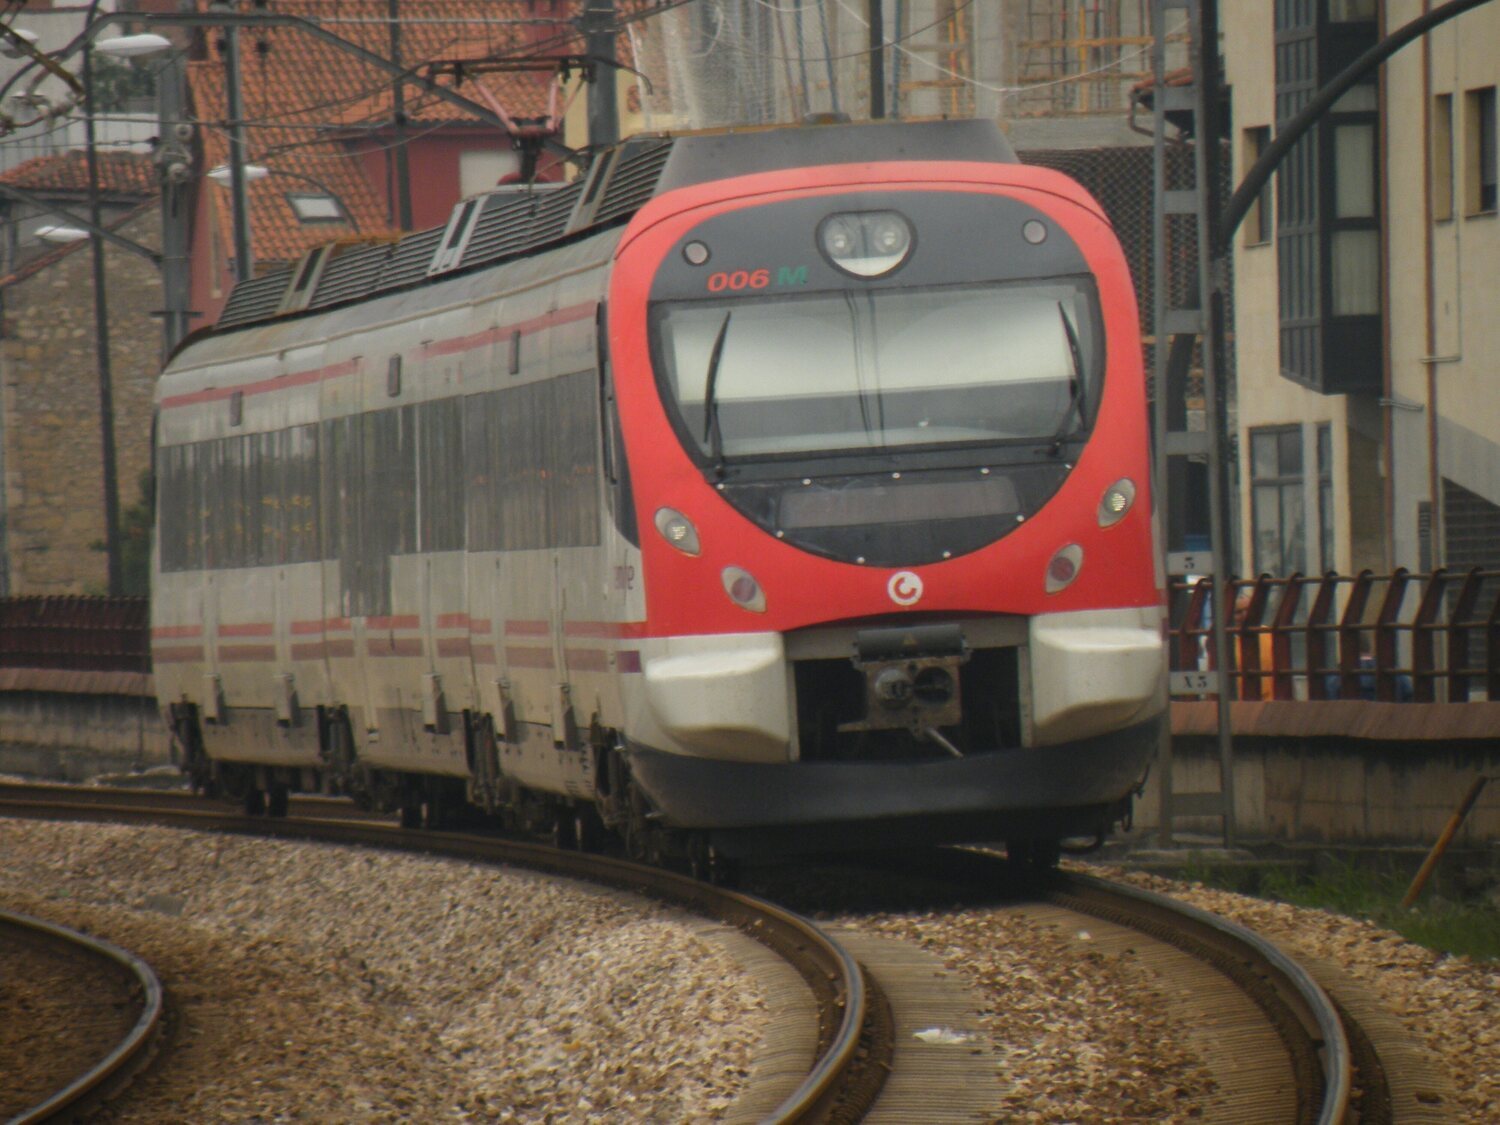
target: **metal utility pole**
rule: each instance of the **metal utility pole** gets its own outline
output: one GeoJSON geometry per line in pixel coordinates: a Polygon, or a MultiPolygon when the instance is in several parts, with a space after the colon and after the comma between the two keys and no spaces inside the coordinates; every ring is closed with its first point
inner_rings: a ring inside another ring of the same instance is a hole
{"type": "Polygon", "coordinates": [[[592,73],[588,94],[587,108],[589,145],[596,150],[619,141],[619,121],[616,96],[615,11],[614,0],[587,0],[579,25],[586,38],[586,53],[591,61],[592,73]]]}
{"type": "Polygon", "coordinates": [[[249,211],[245,166],[247,157],[244,124],[244,111],[240,64],[238,29],[233,23],[223,27],[223,48],[229,140],[229,164],[233,213],[233,237],[236,281],[242,281],[254,276],[250,234],[249,211]]]}
{"type": "Polygon", "coordinates": [[[82,57],[84,86],[87,111],[85,115],[86,155],[89,184],[89,207],[95,315],[95,341],[99,407],[104,517],[104,539],[107,567],[107,587],[110,596],[120,596],[124,590],[121,560],[111,360],[105,273],[104,241],[98,232],[101,225],[100,189],[95,121],[96,111],[91,47],[86,41],[82,57]]]}
{"type": "MultiPolygon", "coordinates": [[[[395,137],[393,151],[397,221],[401,231],[411,231],[413,223],[406,131],[407,122],[403,80],[398,76],[393,84],[393,122],[395,137]]],[[[402,67],[402,35],[399,14],[399,0],[388,0],[390,59],[395,66],[402,67]]]]}
{"type": "Polygon", "coordinates": [[[885,117],[884,33],[883,28],[883,0],[868,0],[868,21],[870,57],[869,69],[871,120],[878,120],[885,117]]]}
{"type": "Polygon", "coordinates": [[[174,52],[158,73],[158,108],[162,139],[158,157],[161,192],[162,248],[160,260],[164,304],[163,325],[163,361],[188,333],[190,289],[189,236],[191,219],[186,182],[191,172],[191,154],[188,146],[193,127],[184,120],[185,59],[182,53],[174,52]]]}
{"type": "Polygon", "coordinates": [[[1220,785],[1217,791],[1185,793],[1175,791],[1169,728],[1164,734],[1159,778],[1163,843],[1171,843],[1174,819],[1180,816],[1220,817],[1225,848],[1235,840],[1233,754],[1229,708],[1233,683],[1226,627],[1231,607],[1228,591],[1229,558],[1218,359],[1224,274],[1213,269],[1216,230],[1213,219],[1218,154],[1209,152],[1219,144],[1219,82],[1216,0],[1153,0],[1154,220],[1153,224],[1156,486],[1161,508],[1182,504],[1184,497],[1168,495],[1171,457],[1205,458],[1209,464],[1210,550],[1206,553],[1169,549],[1178,544],[1164,543],[1168,576],[1197,575],[1213,578],[1213,669],[1169,672],[1170,694],[1217,696],[1220,785]],[[1186,386],[1169,372],[1172,358],[1183,358],[1183,348],[1168,345],[1169,337],[1190,338],[1203,338],[1204,430],[1170,430],[1172,420],[1185,419],[1186,411],[1171,409],[1172,389],[1186,386]],[[1172,307],[1169,282],[1168,229],[1174,216],[1190,216],[1195,220],[1197,291],[1190,307],[1172,307]],[[1167,113],[1192,112],[1194,136],[1194,187],[1170,190],[1167,175],[1167,113]],[[1189,16],[1192,83],[1188,86],[1167,84],[1165,58],[1167,13],[1182,10],[1189,16]]]}

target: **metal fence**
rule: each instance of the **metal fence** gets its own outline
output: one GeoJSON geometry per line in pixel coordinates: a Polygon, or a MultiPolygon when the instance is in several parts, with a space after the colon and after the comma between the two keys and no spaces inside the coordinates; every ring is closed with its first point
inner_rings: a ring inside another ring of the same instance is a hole
{"type": "Polygon", "coordinates": [[[150,673],[149,624],[149,601],[143,597],[128,598],[35,596],[0,599],[0,668],[60,669],[74,671],[116,671],[150,673]]]}
{"type": "MultiPolygon", "coordinates": [[[[1271,577],[1232,581],[1234,614],[1229,627],[1232,668],[1227,671],[1234,699],[1245,700],[1295,700],[1362,699],[1392,702],[1463,702],[1500,697],[1500,571],[1474,570],[1417,575],[1401,569],[1390,575],[1375,574],[1271,577]]],[[[1212,578],[1173,583],[1171,595],[1171,665],[1176,671],[1212,668],[1212,578]]]]}

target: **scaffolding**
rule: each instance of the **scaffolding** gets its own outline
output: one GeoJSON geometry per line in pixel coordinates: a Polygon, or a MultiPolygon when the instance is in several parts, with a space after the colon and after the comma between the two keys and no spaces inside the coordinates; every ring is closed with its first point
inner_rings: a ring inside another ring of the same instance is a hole
{"type": "Polygon", "coordinates": [[[906,117],[970,117],[976,114],[974,5],[959,0],[933,0],[923,3],[912,0],[895,0],[895,41],[901,45],[893,60],[897,112],[906,117]]]}
{"type": "Polygon", "coordinates": [[[1013,85],[1017,88],[1009,107],[1011,117],[1105,114],[1120,114],[1127,110],[1131,87],[1150,75],[1150,13],[1148,0],[1027,0],[1017,5],[1011,27],[1014,45],[1013,85]]]}

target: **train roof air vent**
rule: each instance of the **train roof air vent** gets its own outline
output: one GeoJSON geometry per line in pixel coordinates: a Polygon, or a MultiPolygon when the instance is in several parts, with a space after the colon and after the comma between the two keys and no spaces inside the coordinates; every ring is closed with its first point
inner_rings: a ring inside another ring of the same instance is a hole
{"type": "Polygon", "coordinates": [[[449,271],[460,263],[465,249],[487,201],[486,197],[480,196],[462,200],[455,207],[427,269],[428,276],[449,271]]]}

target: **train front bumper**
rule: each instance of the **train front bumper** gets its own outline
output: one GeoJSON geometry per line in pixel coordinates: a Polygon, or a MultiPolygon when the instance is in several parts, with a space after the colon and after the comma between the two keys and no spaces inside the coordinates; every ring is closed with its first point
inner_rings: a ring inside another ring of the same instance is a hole
{"type": "Polygon", "coordinates": [[[632,773],[668,826],[683,828],[713,828],[716,836],[733,837],[739,830],[749,850],[765,850],[766,843],[791,850],[852,844],[861,836],[892,845],[907,839],[980,840],[1016,835],[1055,837],[1091,833],[1101,825],[1101,809],[1119,810],[1143,778],[1159,742],[1161,714],[1130,728],[1061,745],[971,754],[963,758],[905,762],[805,762],[761,763],[714,760],[635,747],[628,750],[632,773]]]}

